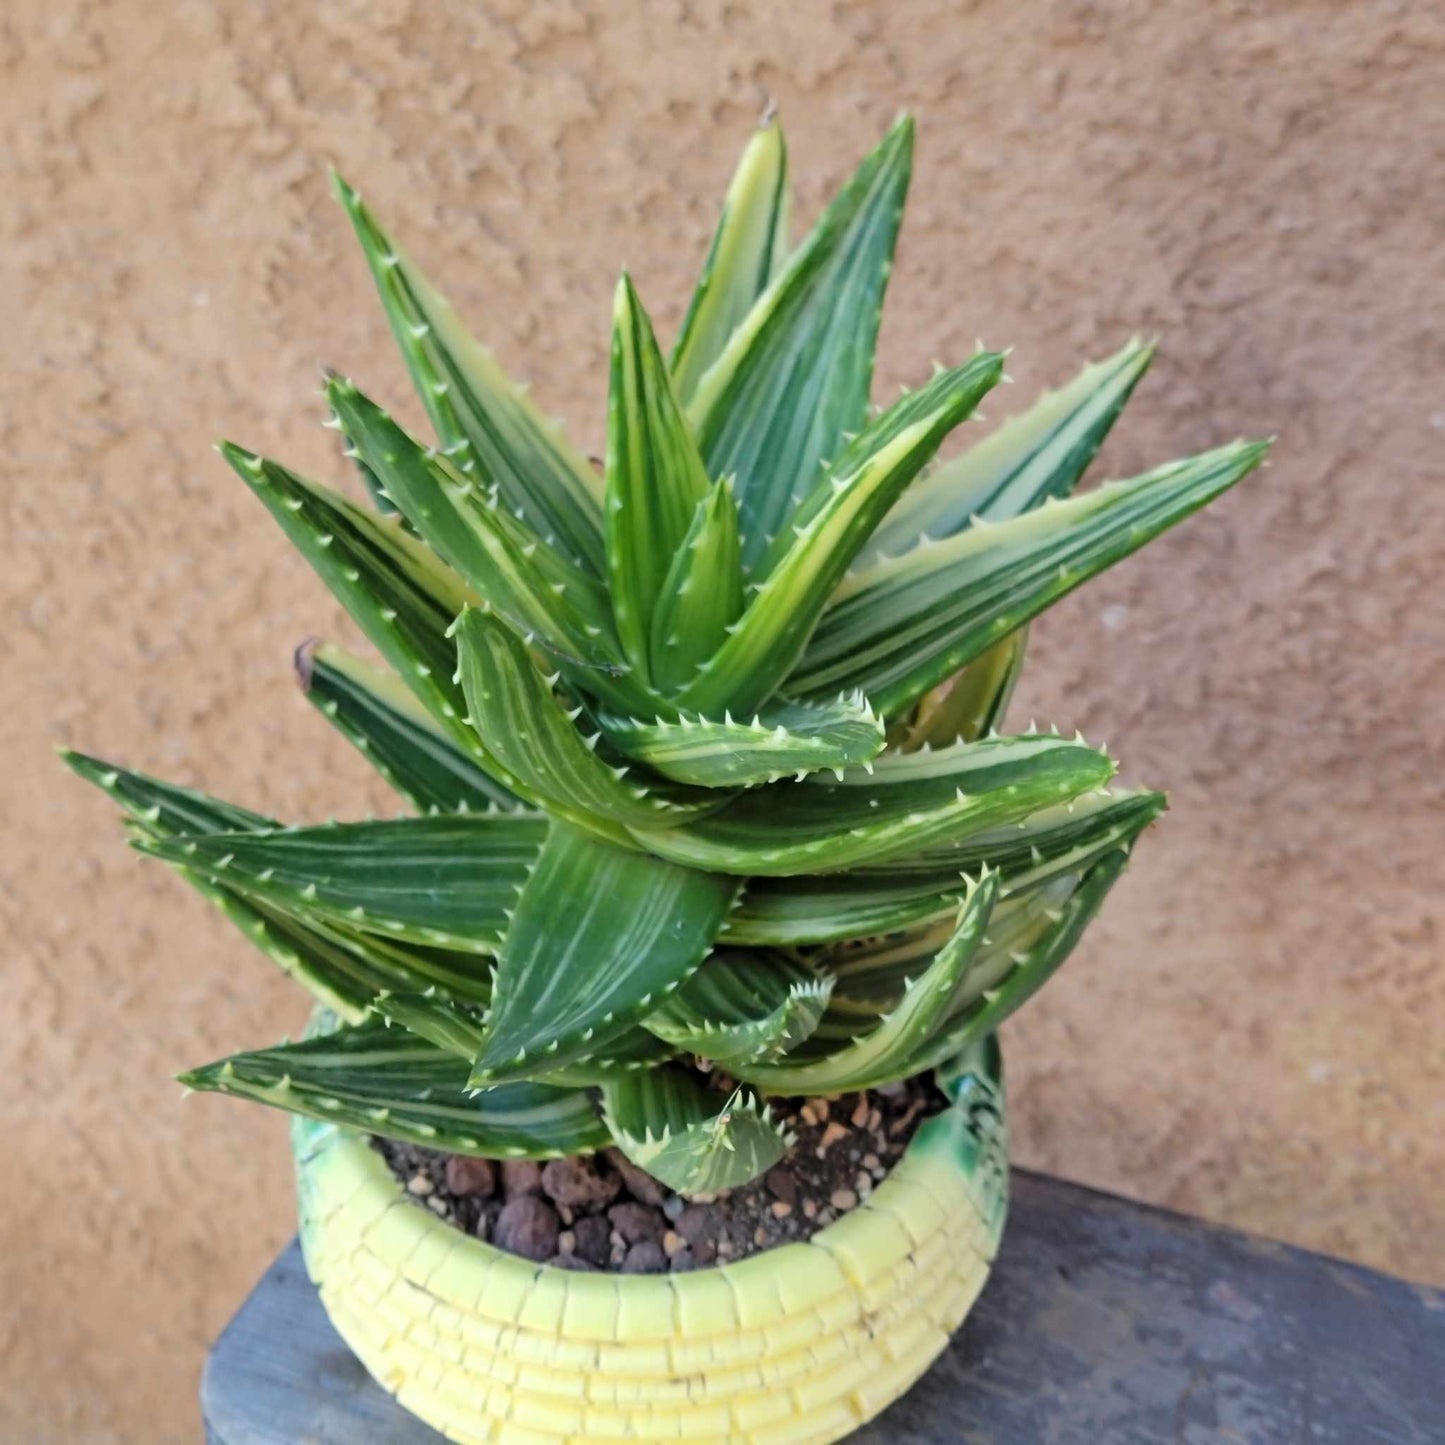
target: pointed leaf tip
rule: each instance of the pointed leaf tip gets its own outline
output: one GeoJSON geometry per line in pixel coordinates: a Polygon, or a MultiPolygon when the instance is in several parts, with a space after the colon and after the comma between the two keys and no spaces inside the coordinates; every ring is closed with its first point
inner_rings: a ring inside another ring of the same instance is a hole
{"type": "Polygon", "coordinates": [[[334,193],[344,206],[349,210],[353,209],[358,205],[360,200],[359,193],[350,184],[335,165],[329,165],[327,169],[329,182],[334,193]]]}

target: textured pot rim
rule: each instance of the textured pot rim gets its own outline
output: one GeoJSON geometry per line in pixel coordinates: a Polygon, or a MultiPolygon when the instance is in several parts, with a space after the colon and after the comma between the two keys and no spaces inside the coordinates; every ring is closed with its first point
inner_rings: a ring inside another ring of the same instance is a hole
{"type": "MultiPolygon", "coordinates": [[[[979,1053],[979,1066],[954,1077],[948,1086],[949,1104],[920,1123],[905,1150],[873,1192],[846,1213],[805,1239],[780,1243],[739,1259],[705,1265],[682,1274],[626,1275],[612,1269],[581,1273],[583,1279],[594,1274],[643,1289],[659,1279],[695,1279],[730,1272],[735,1281],[810,1249],[833,1257],[886,1246],[879,1234],[896,1232],[896,1216],[890,1197],[903,1184],[928,1192],[942,1211],[949,1214],[957,1203],[937,1196],[927,1181],[941,1164],[982,1185],[981,1212],[997,1243],[1006,1221],[1008,1197],[1007,1128],[1001,1054],[996,1038],[989,1038],[979,1053]],[[890,1223],[885,1231],[878,1215],[886,1214],[890,1223]]],[[[385,1170],[395,1203],[405,1202],[429,1234],[443,1231],[455,1251],[501,1269],[520,1269],[533,1279],[561,1275],[574,1282],[580,1273],[549,1263],[529,1260],[476,1237],[428,1209],[423,1200],[409,1193],[373,1144],[374,1135],[321,1120],[295,1119],[293,1152],[299,1174],[305,1171],[314,1153],[344,1149],[365,1170],[385,1170]]]]}

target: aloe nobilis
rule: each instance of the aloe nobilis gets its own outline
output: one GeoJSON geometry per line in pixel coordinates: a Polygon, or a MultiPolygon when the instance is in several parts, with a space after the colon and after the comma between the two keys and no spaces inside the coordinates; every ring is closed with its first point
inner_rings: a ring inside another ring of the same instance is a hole
{"type": "Polygon", "coordinates": [[[1002,730],[1030,622],[1051,604],[1231,487],[1264,459],[1265,443],[1240,441],[1084,492],[1078,483],[1152,357],[1134,341],[955,456],[939,456],[1003,375],[1004,357],[982,349],[878,410],[870,403],[874,342],[909,179],[914,129],[906,117],[891,129],[799,244],[789,241],[787,152],[771,119],[749,141],[676,344],[666,353],[628,276],[616,289],[604,464],[589,462],[501,370],[349,186],[336,182],[435,435],[416,439],[344,376],[325,383],[333,420],[372,493],[366,505],[235,444],[221,451],[350,613],[381,660],[311,643],[297,657],[309,697],[411,805],[404,818],[297,827],[78,753],[68,760],[123,807],[135,842],[205,893],[318,1002],[311,1036],[191,1069],[186,1084],[278,1106],[294,1115],[304,1244],[332,1318],[380,1380],[454,1439],[550,1442],[621,1439],[836,1440],[908,1386],[943,1345],[982,1283],[1002,1226],[1007,1177],[997,1026],[1061,965],[1164,799],[1110,786],[1115,764],[1079,737],[1002,730]],[[783,1159],[791,1142],[769,1099],[875,1089],[931,1073],[948,1103],[924,1123],[891,1176],[860,1206],[807,1239],[737,1263],[654,1279],[574,1274],[525,1263],[455,1229],[409,1200],[366,1134],[495,1159],[553,1159],[613,1146],[672,1190],[691,1196],[741,1186],[783,1159]]]}

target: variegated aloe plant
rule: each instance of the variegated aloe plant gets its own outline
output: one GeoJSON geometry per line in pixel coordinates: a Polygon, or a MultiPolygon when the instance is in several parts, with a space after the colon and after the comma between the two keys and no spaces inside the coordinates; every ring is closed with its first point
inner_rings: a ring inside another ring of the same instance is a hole
{"type": "Polygon", "coordinates": [[[977,1046],[1060,965],[1164,801],[1153,791],[1108,791],[1115,764],[1077,737],[999,734],[1031,619],[1068,592],[1223,492],[1262,461],[1265,444],[1242,441],[1076,496],[1079,480],[1151,358],[1150,346],[1132,342],[950,461],[935,454],[1003,375],[1003,356],[983,350],[878,411],[870,405],[874,343],[911,166],[912,123],[898,122],[796,249],[788,244],[786,155],[778,126],[767,122],[746,149],[679,338],[666,358],[629,278],[616,290],[605,467],[595,468],[534,408],[345,184],[337,182],[437,440],[417,441],[345,378],[325,390],[375,510],[232,444],[222,452],[353,616],[387,667],[329,645],[303,648],[298,664],[310,699],[416,808],[403,819],[295,827],[79,754],[69,761],[123,804],[139,848],[174,865],[330,1011],[332,1031],[195,1069],[184,1082],[463,1154],[545,1157],[589,1151],[610,1141],[677,1190],[714,1190],[758,1175],[788,1147],[765,1097],[858,1090],[939,1068],[977,1046]]]}

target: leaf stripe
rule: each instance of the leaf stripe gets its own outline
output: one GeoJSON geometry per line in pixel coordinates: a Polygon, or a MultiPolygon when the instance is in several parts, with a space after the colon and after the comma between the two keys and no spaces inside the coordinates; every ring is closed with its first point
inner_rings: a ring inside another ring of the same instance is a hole
{"type": "Polygon", "coordinates": [[[586,1152],[608,1143],[608,1133],[586,1092],[526,1082],[469,1094],[466,1061],[426,1041],[380,1022],[368,1022],[293,1044],[238,1054],[177,1076],[189,1088],[232,1094],[305,1116],[451,1152],[492,1157],[551,1158],[586,1152]]]}
{"type": "Polygon", "coordinates": [[[683,322],[671,361],[671,371],[677,394],[684,403],[783,264],[786,255],[788,215],[790,209],[786,147],[780,126],[766,117],[747,145],[729,188],[722,213],[699,280],[683,322]]]}
{"type": "Polygon", "coordinates": [[[296,653],[296,670],[306,697],[366,758],[397,791],[409,799],[420,812],[486,810],[492,807],[517,808],[520,801],[478,765],[473,756],[462,750],[433,720],[398,679],[333,645],[305,643],[296,653]]]}
{"type": "Polygon", "coordinates": [[[675,720],[660,718],[652,722],[599,714],[598,720],[607,739],[619,752],[680,783],[713,788],[748,787],[823,769],[838,770],[868,762],[884,748],[883,726],[861,695],[825,703],[797,703],[781,701],[765,705],[749,722],[682,717],[675,720]]]}
{"type": "Polygon", "coordinates": [[[1108,758],[1082,744],[1047,738],[1014,738],[985,741],[930,753],[884,755],[870,774],[856,768],[834,783],[817,777],[742,794],[712,815],[666,831],[632,828],[632,835],[653,852],[689,866],[725,872],[774,876],[835,871],[917,855],[925,849],[961,844],[982,831],[1020,822],[1039,809],[1074,798],[1106,784],[1114,768],[1108,758]]]}
{"type": "Polygon", "coordinates": [[[1050,497],[1063,498],[1074,490],[1151,361],[1155,347],[1134,340],[1105,361],[1085,367],[1076,380],[1058,392],[1045,392],[1032,407],[958,457],[943,463],[912,486],[859,554],[857,568],[910,549],[924,536],[938,540],[966,529],[976,516],[986,521],[1003,521],[1026,512],[1050,497]]]}
{"type": "Polygon", "coordinates": [[[499,488],[515,512],[545,541],[558,543],[573,560],[599,574],[604,567],[599,482],[591,468],[528,400],[524,389],[509,381],[495,361],[465,330],[452,308],[383,232],[355,191],[333,172],[333,184],[350,217],[379,292],[394,335],[444,449],[463,474],[499,488]]]}
{"type": "Polygon", "coordinates": [[[220,449],[233,468],[271,512],[291,540],[381,654],[450,736],[475,757],[481,751],[463,720],[464,702],[453,678],[455,655],[446,634],[452,620],[476,595],[395,519],[373,515],[332,490],[304,480],[280,465],[226,442],[220,449]]]}
{"type": "Polygon", "coordinates": [[[360,931],[377,931],[402,940],[493,956],[501,943],[511,911],[549,831],[546,817],[509,812],[489,817],[446,816],[237,833],[215,833],[156,840],[145,845],[146,850],[299,916],[325,918],[360,931]]]}
{"type": "Polygon", "coordinates": [[[968,530],[853,574],[840,586],[788,684],[802,695],[831,695],[844,688],[861,687],[885,718],[896,718],[927,691],[1071,591],[1227,490],[1265,459],[1268,442],[1240,442],[1065,501],[1052,502],[1011,521],[968,530]]]}
{"type": "Polygon", "coordinates": [[[708,495],[709,480],[696,444],[681,413],[649,319],[628,276],[624,272],[616,291],[609,391],[606,472],[606,544],[609,587],[616,628],[627,656],[644,680],[650,673],[650,642],[654,616],[674,556],[685,543],[694,517],[708,495]]]}
{"type": "Polygon", "coordinates": [[[648,855],[625,851],[561,823],[555,825],[519,900],[499,958],[487,1039],[471,1075],[474,1085],[554,1070],[594,1055],[646,1016],[699,967],[736,897],[737,881],[680,868],[648,855]]]}
{"type": "Polygon", "coordinates": [[[733,475],[741,519],[744,565],[750,571],[757,565],[798,500],[813,484],[822,462],[835,458],[846,434],[860,430],[866,419],[877,327],[911,169],[913,126],[904,116],[867,158],[731,337],[720,356],[699,381],[687,409],[711,477],[733,475]]]}
{"type": "Polygon", "coordinates": [[[896,403],[851,444],[817,490],[811,491],[800,504],[789,533],[770,551],[765,579],[758,585],[727,639],[681,694],[682,705],[713,716],[727,708],[751,712],[775,693],[800,657],[828,601],[866,537],[950,431],[969,414],[1002,373],[1002,356],[984,351],[963,366],[943,373],[896,403]]]}

